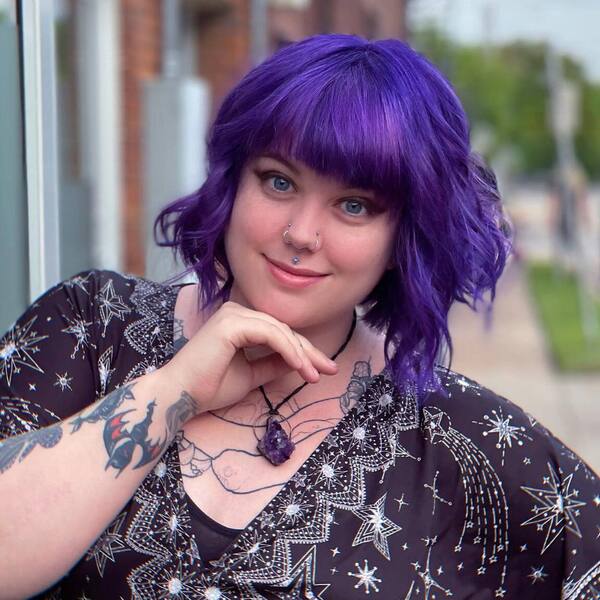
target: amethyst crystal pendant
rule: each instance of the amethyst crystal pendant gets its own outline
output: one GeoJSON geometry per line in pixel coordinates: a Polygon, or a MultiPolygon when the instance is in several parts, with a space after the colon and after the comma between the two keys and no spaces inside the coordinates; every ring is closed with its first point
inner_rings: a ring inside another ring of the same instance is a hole
{"type": "Polygon", "coordinates": [[[288,460],[295,449],[295,445],[281,426],[279,422],[274,416],[270,416],[267,421],[265,434],[258,443],[257,448],[263,456],[276,466],[281,464],[288,460]]]}

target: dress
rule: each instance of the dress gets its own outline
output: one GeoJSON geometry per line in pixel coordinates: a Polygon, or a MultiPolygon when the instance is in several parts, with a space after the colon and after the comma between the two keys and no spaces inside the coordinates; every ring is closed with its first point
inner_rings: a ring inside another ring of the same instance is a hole
{"type": "MultiPolygon", "coordinates": [[[[347,391],[358,400],[287,484],[217,560],[206,564],[200,557],[188,499],[183,486],[176,438],[123,510],[68,574],[40,598],[137,599],[332,598],[346,600],[371,596],[393,600],[456,598],[564,599],[597,599],[600,586],[600,483],[589,467],[533,418],[507,400],[456,373],[438,370],[446,393],[431,392],[419,410],[410,390],[398,390],[384,373],[367,377],[358,364],[347,391]]],[[[45,426],[78,412],[86,404],[167,361],[173,354],[173,311],[178,289],[109,271],[86,271],[52,288],[33,304],[0,341],[0,438],[45,426]]]]}

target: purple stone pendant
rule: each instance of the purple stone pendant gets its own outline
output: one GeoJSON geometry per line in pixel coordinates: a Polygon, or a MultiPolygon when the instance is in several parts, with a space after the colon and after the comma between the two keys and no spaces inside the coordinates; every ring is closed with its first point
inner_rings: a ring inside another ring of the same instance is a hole
{"type": "Polygon", "coordinates": [[[258,442],[257,448],[261,454],[275,466],[282,464],[289,459],[295,448],[295,445],[281,426],[278,420],[274,416],[270,416],[267,421],[265,434],[258,442]]]}

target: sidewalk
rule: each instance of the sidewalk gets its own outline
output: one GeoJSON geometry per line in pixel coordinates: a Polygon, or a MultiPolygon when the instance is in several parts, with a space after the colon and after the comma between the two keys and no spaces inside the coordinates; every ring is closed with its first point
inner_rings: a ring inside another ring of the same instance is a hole
{"type": "Polygon", "coordinates": [[[453,308],[450,317],[450,329],[454,343],[454,354],[452,369],[462,373],[514,402],[530,413],[587,462],[596,472],[600,472],[600,403],[600,374],[588,375],[564,375],[556,373],[546,352],[544,340],[526,286],[525,278],[520,265],[512,263],[507,269],[499,285],[490,331],[485,331],[483,316],[472,312],[469,308],[462,305],[453,308]]]}

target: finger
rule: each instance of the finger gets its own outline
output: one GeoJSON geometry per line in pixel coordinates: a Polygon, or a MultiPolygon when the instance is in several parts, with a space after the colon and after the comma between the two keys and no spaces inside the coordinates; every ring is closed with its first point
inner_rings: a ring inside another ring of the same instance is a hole
{"type": "Polygon", "coordinates": [[[298,338],[294,335],[295,333],[286,323],[282,322],[268,314],[263,312],[254,310],[232,302],[228,302],[228,309],[243,317],[254,319],[259,319],[278,327],[284,335],[288,338],[290,342],[296,349],[298,353],[303,359],[309,361],[305,358],[303,348],[298,338]]]}
{"type": "Polygon", "coordinates": [[[306,375],[311,374],[312,376],[311,380],[315,380],[315,375],[318,375],[318,371],[304,348],[300,339],[301,337],[305,342],[309,341],[295,333],[287,324],[280,321],[268,314],[263,312],[257,311],[240,306],[236,306],[240,314],[251,318],[263,320],[268,323],[278,328],[282,334],[286,336],[290,343],[295,347],[297,352],[304,364],[304,368],[298,370],[304,371],[303,375],[306,379],[306,375]]]}
{"type": "Polygon", "coordinates": [[[244,325],[239,331],[239,339],[232,340],[237,349],[241,349],[247,346],[260,345],[267,346],[280,355],[293,370],[297,370],[306,381],[313,383],[319,380],[319,374],[305,355],[300,354],[297,347],[290,338],[279,326],[262,319],[253,317],[245,320],[244,325]]]}
{"type": "Polygon", "coordinates": [[[299,340],[306,354],[315,368],[324,373],[329,374],[333,374],[337,373],[338,367],[336,363],[328,356],[316,347],[306,338],[295,331],[295,334],[299,340]]]}
{"type": "Polygon", "coordinates": [[[287,324],[280,321],[268,314],[263,312],[253,310],[243,306],[232,303],[229,307],[241,316],[245,316],[249,318],[262,320],[278,328],[287,337],[290,342],[296,349],[304,364],[304,366],[298,369],[302,376],[308,381],[315,382],[319,379],[318,374],[321,372],[331,375],[336,374],[338,369],[336,363],[318,349],[306,338],[297,332],[291,329],[287,324]]]}

